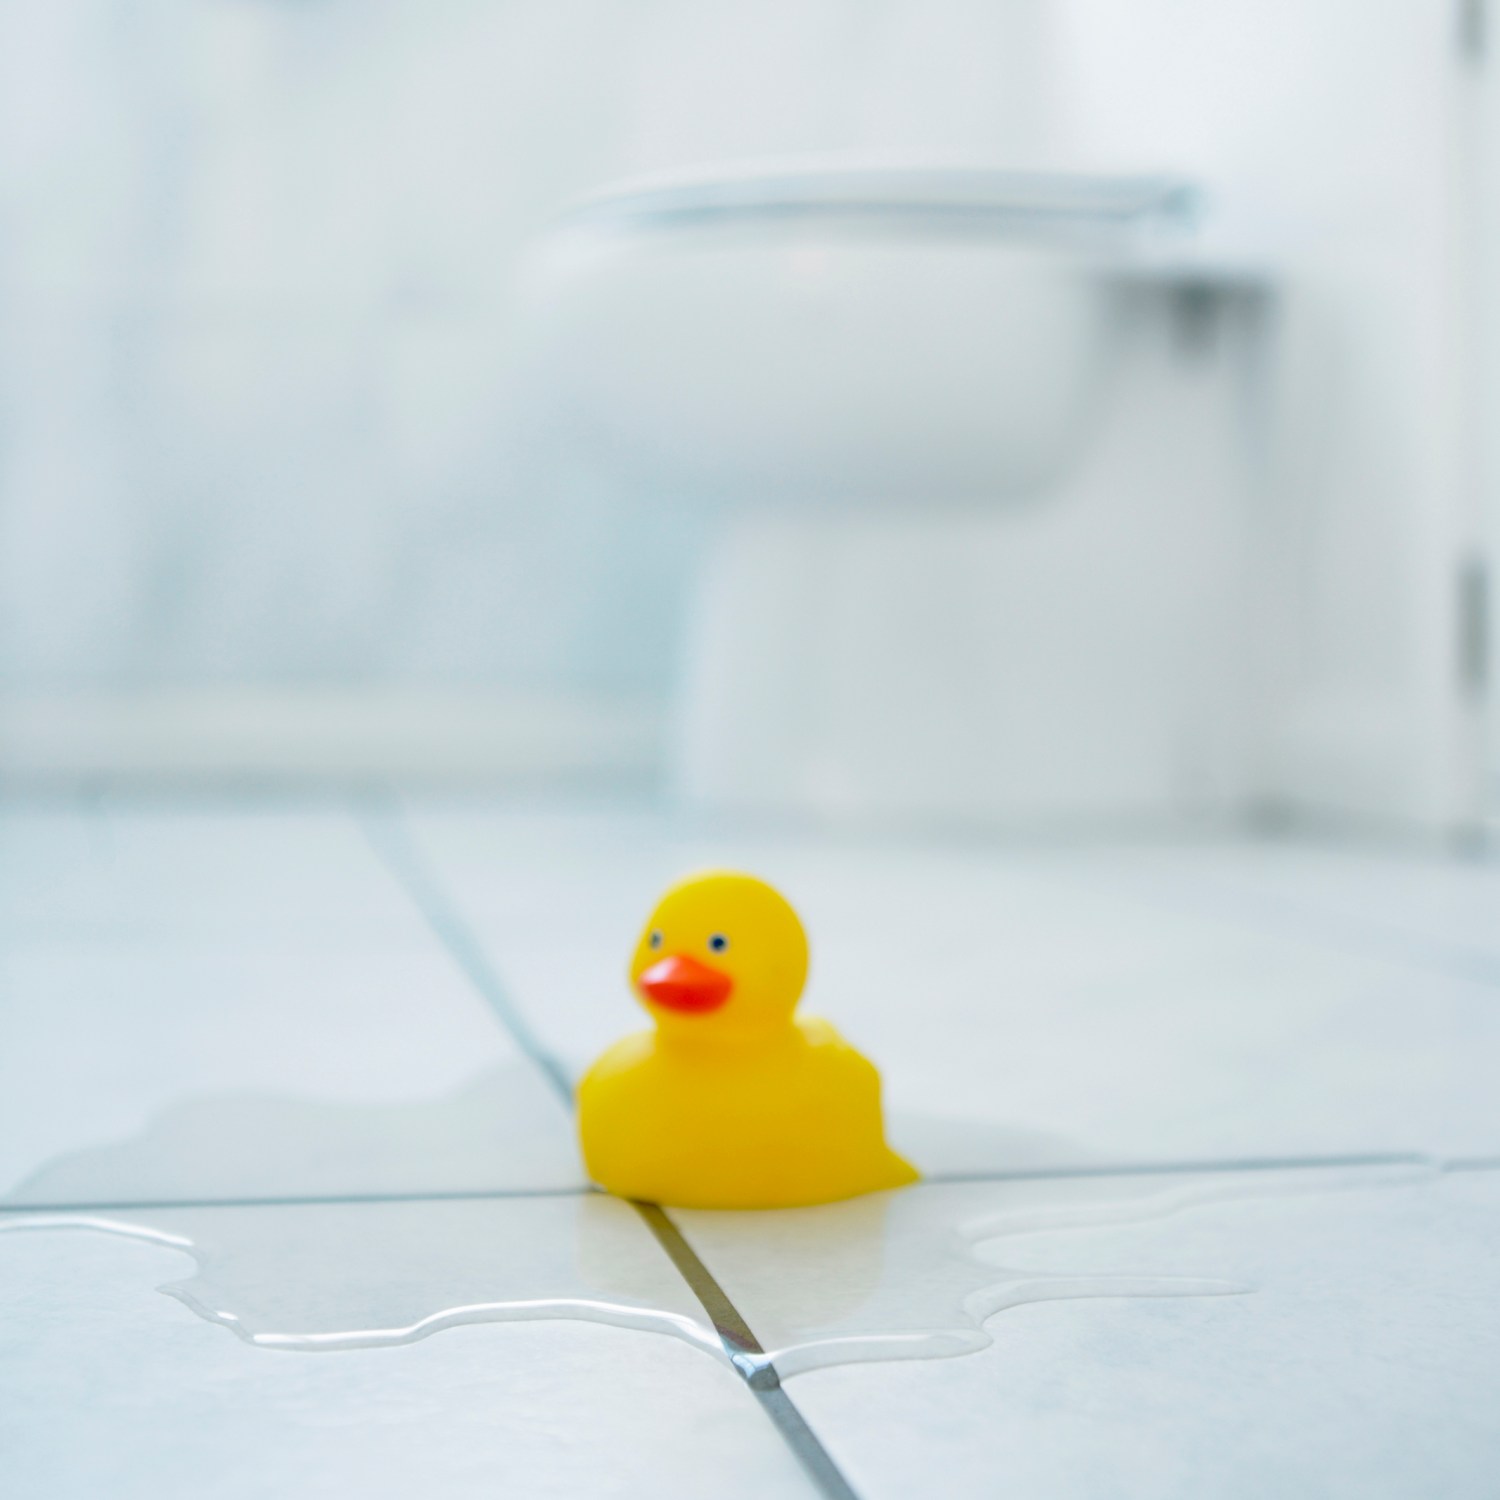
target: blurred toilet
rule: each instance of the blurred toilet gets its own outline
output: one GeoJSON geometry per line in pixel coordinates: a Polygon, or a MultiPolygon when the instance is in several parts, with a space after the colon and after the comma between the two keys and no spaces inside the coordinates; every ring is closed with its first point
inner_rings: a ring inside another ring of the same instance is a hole
{"type": "Polygon", "coordinates": [[[1223,459],[1223,397],[1181,377],[1182,309],[1202,280],[1170,269],[1190,216],[1191,194],[1172,180],[1079,178],[885,166],[805,164],[627,184],[578,204],[537,249],[523,287],[522,339],[530,394],[563,423],[576,450],[723,510],[692,606],[674,752],[676,786],[693,805],[893,822],[921,818],[1016,821],[1160,817],[1233,799],[1235,706],[1220,691],[1232,640],[1234,464],[1223,459]]]}

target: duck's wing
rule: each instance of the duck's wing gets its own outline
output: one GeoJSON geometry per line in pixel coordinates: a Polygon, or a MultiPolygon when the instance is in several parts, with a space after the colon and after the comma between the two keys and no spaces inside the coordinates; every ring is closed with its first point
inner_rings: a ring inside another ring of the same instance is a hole
{"type": "Polygon", "coordinates": [[[817,1047],[836,1047],[847,1048],[848,1044],[831,1022],[819,1017],[798,1017],[796,1023],[808,1044],[817,1047]]]}

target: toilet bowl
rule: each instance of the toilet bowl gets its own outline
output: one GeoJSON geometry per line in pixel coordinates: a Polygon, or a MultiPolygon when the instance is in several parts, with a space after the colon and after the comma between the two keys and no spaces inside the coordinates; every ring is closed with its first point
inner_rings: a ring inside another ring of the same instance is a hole
{"type": "Polygon", "coordinates": [[[529,263],[523,298],[529,374],[614,462],[647,467],[683,486],[757,505],[839,506],[1010,498],[1043,487],[1080,448],[1108,366],[1110,296],[1098,269],[1116,259],[1147,222],[1180,218],[1189,199],[1171,182],[1042,179],[987,172],[803,168],[625,186],[578,204],[529,263]]]}
{"type": "MultiPolygon", "coordinates": [[[[887,819],[1147,811],[1174,797],[1176,727],[1153,723],[1110,755],[1102,746],[1139,677],[1148,714],[1174,662],[1142,659],[1124,670],[1074,649],[1081,613],[1135,608],[1110,578],[1111,555],[1131,556],[1136,518],[1095,524],[1075,492],[1113,403],[1122,339],[1122,277],[1190,219],[1192,194],[1173,180],[1062,178],[981,171],[810,164],[627,184],[577,204],[536,247],[523,280],[520,338],[530,398],[565,428],[574,455],[721,508],[686,628],[672,770],[677,791],[694,805],[887,819]],[[990,577],[1008,603],[984,618],[990,577]]],[[[1148,659],[1179,626],[1157,622],[1131,650],[1148,659]]]]}

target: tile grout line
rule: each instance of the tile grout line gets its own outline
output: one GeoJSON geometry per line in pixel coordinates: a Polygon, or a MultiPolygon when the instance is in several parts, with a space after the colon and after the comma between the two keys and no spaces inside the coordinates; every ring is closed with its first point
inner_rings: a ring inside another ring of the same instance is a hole
{"type": "MultiPolygon", "coordinates": [[[[652,1203],[631,1204],[710,1318],[730,1362],[824,1500],[859,1500],[857,1495],[783,1386],[771,1361],[739,1311],[664,1209],[652,1203]]],[[[573,1087],[562,1062],[541,1042],[515,1004],[475,934],[428,869],[401,821],[400,809],[390,801],[378,806],[367,803],[355,807],[355,816],[374,852],[412,901],[437,938],[474,985],[522,1053],[541,1070],[569,1113],[574,1108],[573,1087]]]]}
{"type": "Polygon", "coordinates": [[[924,1173],[920,1184],[958,1184],[976,1182],[1039,1181],[1105,1178],[1136,1176],[1266,1172],[1388,1166],[1430,1167],[1437,1171],[1482,1169],[1487,1160],[1451,1161],[1419,1152],[1382,1153],[1297,1157],[1272,1157],[1124,1163],[997,1170],[924,1173]]]}
{"type": "MultiPolygon", "coordinates": [[[[669,1215],[660,1205],[636,1202],[633,1207],[708,1315],[731,1363],[825,1500],[858,1500],[858,1496],[781,1383],[778,1372],[744,1318],[669,1215]]],[[[372,847],[526,1057],[543,1072],[566,1109],[573,1110],[573,1090],[565,1067],[534,1033],[491,964],[483,946],[422,861],[393,804],[359,807],[355,814],[372,847]]],[[[1432,1164],[1439,1171],[1484,1171],[1500,1166],[1500,1158],[1445,1161],[1419,1153],[1389,1153],[1317,1158],[1253,1158],[1216,1162],[1186,1162],[1051,1169],[973,1174],[934,1174],[923,1179],[932,1184],[1224,1171],[1243,1172],[1361,1166],[1432,1164]]]]}
{"type": "MultiPolygon", "coordinates": [[[[1440,1158],[1417,1152],[1342,1156],[1233,1159],[942,1173],[927,1173],[910,1188],[919,1192],[925,1187],[993,1182],[1052,1181],[1138,1176],[1268,1172],[1390,1166],[1429,1167],[1438,1173],[1478,1173],[1500,1170],[1500,1157],[1440,1158]]],[[[574,1187],[453,1190],[219,1198],[33,1201],[0,1200],[0,1215],[110,1211],[216,1209],[482,1201],[599,1195],[603,1191],[591,1185],[574,1187]]],[[[764,1353],[752,1341],[745,1346],[751,1354],[764,1353]]],[[[676,1234],[676,1226],[662,1213],[662,1221],[676,1234]]],[[[660,1211],[659,1206],[636,1204],[636,1208],[660,1211]]],[[[706,1307],[717,1323],[719,1314],[706,1307]]],[[[697,1262],[685,1240],[681,1243],[697,1262]]]]}
{"type": "Polygon", "coordinates": [[[600,1191],[594,1187],[393,1192],[345,1194],[262,1196],[227,1198],[88,1201],[0,1201],[0,1214],[51,1213],[97,1211],[158,1210],[364,1205],[433,1202],[455,1202],[586,1196],[600,1191]]]}
{"type": "Polygon", "coordinates": [[[573,1096],[572,1084],[561,1061],[543,1044],[520,1013],[471,928],[439,888],[400,820],[399,811],[391,804],[377,810],[367,806],[356,809],[355,817],[376,855],[416,907],[436,937],[487,1004],[525,1057],[541,1070],[566,1109],[571,1112],[573,1096]]]}
{"type": "Polygon", "coordinates": [[[704,1308],[734,1366],[819,1490],[830,1500],[859,1500],[856,1494],[798,1408],[785,1391],[774,1365],[743,1317],[669,1215],[657,1204],[632,1200],[632,1205],[704,1308]]]}

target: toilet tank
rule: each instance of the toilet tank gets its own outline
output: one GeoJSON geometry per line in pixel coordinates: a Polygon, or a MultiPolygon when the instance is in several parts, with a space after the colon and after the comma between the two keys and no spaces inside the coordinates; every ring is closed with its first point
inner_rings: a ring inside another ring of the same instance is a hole
{"type": "Polygon", "coordinates": [[[1114,302],[1102,266],[1144,215],[1171,208],[1174,189],[1161,183],[1057,183],[996,173],[807,169],[629,186],[581,204],[536,248],[523,279],[520,345],[529,397],[612,464],[648,467],[689,491],[819,503],[1021,497],[1050,485],[1083,446],[1110,364],[1114,302]]]}

